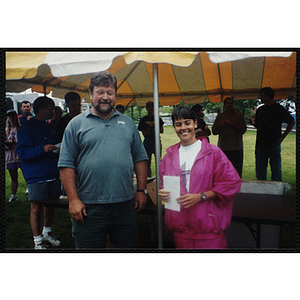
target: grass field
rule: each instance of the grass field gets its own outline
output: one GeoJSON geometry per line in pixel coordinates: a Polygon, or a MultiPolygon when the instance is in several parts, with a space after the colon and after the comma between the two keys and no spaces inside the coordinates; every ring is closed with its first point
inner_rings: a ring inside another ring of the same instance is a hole
{"type": "MultiPolygon", "coordinates": [[[[19,170],[19,186],[17,194],[20,201],[9,205],[5,204],[6,210],[5,213],[5,243],[6,249],[10,251],[15,250],[33,250],[33,244],[32,235],[29,221],[30,205],[27,195],[25,194],[26,186],[22,173],[19,170]]],[[[284,141],[282,145],[282,165],[283,181],[287,182],[292,186],[288,193],[295,195],[296,185],[296,133],[290,133],[284,141]]],[[[69,250],[74,249],[75,245],[71,233],[71,222],[67,209],[56,209],[52,228],[54,233],[62,242],[60,249],[69,250]]],[[[255,163],[254,152],[256,132],[248,129],[244,136],[244,160],[243,179],[251,180],[255,180],[255,163]]],[[[162,155],[164,156],[166,152],[166,148],[178,142],[179,140],[172,126],[164,127],[164,132],[161,136],[163,148],[162,155]]],[[[11,193],[10,177],[6,169],[5,203],[7,202],[11,193]]],[[[140,217],[140,224],[150,237],[150,228],[145,217],[140,217]]],[[[210,135],[210,142],[215,145],[217,144],[217,136],[210,135]]],[[[155,174],[155,166],[153,157],[152,162],[152,174],[155,174]]],[[[270,172],[268,172],[268,177],[270,180],[270,172]]]]}

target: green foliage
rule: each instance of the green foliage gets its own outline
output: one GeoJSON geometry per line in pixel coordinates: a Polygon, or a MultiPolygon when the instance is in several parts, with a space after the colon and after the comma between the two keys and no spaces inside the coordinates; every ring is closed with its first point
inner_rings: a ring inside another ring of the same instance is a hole
{"type": "MultiPolygon", "coordinates": [[[[235,109],[240,112],[244,114],[247,123],[250,115],[254,113],[253,112],[259,100],[235,100],[235,109]]],[[[137,124],[141,118],[147,115],[147,111],[145,107],[139,106],[134,102],[132,106],[125,107],[124,115],[131,117],[137,124]]],[[[221,113],[221,103],[210,103],[207,98],[204,103],[198,103],[202,106],[206,113],[221,113]]],[[[181,106],[186,106],[190,108],[196,104],[186,104],[182,100],[179,105],[165,106],[159,106],[159,113],[167,114],[171,115],[175,108],[181,106]]],[[[63,115],[67,114],[67,109],[64,103],[63,115]]],[[[287,110],[289,108],[289,104],[287,102],[286,106],[287,110]]]]}
{"type": "Polygon", "coordinates": [[[252,115],[254,112],[255,107],[257,106],[258,100],[238,100],[234,102],[235,108],[235,110],[243,113],[246,121],[248,123],[250,115],[252,115]]]}
{"type": "MultiPolygon", "coordinates": [[[[235,106],[235,110],[243,113],[247,124],[248,123],[250,115],[254,114],[255,107],[260,103],[259,99],[253,100],[237,100],[233,98],[235,106]]],[[[137,124],[141,118],[148,114],[145,107],[137,106],[135,101],[131,107],[125,107],[125,114],[132,118],[137,124]]],[[[203,103],[199,103],[203,108],[204,111],[208,114],[213,113],[217,113],[217,114],[221,112],[222,103],[211,103],[207,98],[203,103]]],[[[176,107],[186,106],[190,108],[197,103],[191,104],[186,104],[182,100],[178,105],[166,106],[160,106],[159,111],[164,114],[172,114],[172,113],[176,107]]],[[[289,96],[288,99],[285,99],[278,101],[281,104],[287,109],[293,110],[294,105],[291,105],[291,103],[295,103],[293,96],[289,96]]]]}
{"type": "Polygon", "coordinates": [[[18,113],[19,115],[22,114],[21,108],[22,104],[21,102],[17,101],[18,113]]]}
{"type": "Polygon", "coordinates": [[[63,110],[62,117],[66,115],[68,112],[68,110],[65,102],[63,102],[63,110]]]}
{"type": "Polygon", "coordinates": [[[9,97],[5,97],[5,111],[9,111],[7,110],[15,108],[13,106],[13,102],[11,98],[9,97]]]}
{"type": "MultiPolygon", "coordinates": [[[[137,123],[138,123],[141,118],[147,115],[147,111],[145,107],[139,106],[138,107],[135,101],[132,106],[125,107],[125,109],[124,114],[130,117],[137,123]]],[[[173,112],[174,108],[173,106],[160,106],[159,108],[159,112],[162,113],[167,113],[171,114],[173,112]]]]}
{"type": "Polygon", "coordinates": [[[220,113],[221,111],[221,103],[210,103],[208,99],[207,99],[203,102],[205,103],[200,104],[203,108],[204,111],[209,114],[210,113],[220,113]]]}
{"type": "Polygon", "coordinates": [[[134,102],[132,106],[126,107],[125,108],[124,114],[132,118],[135,122],[139,122],[140,119],[147,114],[145,107],[137,106],[135,102],[134,102]]]}

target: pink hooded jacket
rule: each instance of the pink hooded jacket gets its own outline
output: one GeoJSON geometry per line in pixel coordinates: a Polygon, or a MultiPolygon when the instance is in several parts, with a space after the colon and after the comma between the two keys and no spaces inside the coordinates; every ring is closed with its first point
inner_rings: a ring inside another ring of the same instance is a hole
{"type": "MultiPolygon", "coordinates": [[[[196,158],[190,174],[190,189],[189,193],[194,194],[212,190],[218,194],[218,199],[208,200],[205,202],[199,202],[193,206],[186,209],[182,207],[180,212],[168,209],[165,210],[165,221],[169,230],[173,231],[174,236],[192,239],[213,239],[223,236],[231,221],[233,201],[234,196],[240,189],[242,181],[232,164],[220,148],[209,143],[205,137],[200,137],[202,144],[201,149],[196,158]]],[[[187,194],[187,190],[182,180],[179,159],[179,150],[180,142],[168,148],[166,154],[160,164],[160,175],[161,183],[160,188],[163,188],[163,175],[176,176],[180,176],[180,189],[181,195],[187,194]]]]}

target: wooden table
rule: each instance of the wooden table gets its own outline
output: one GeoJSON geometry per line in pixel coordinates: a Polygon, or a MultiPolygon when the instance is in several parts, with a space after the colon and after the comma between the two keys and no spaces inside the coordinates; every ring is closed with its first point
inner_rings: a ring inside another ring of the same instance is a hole
{"type": "MultiPolygon", "coordinates": [[[[261,194],[237,193],[234,199],[232,218],[232,222],[242,222],[247,226],[256,242],[256,248],[260,248],[261,242],[261,225],[265,224],[282,226],[287,225],[292,226],[296,225],[296,196],[277,195],[261,194]],[[252,224],[256,224],[256,229],[253,229],[252,224]]],[[[146,208],[138,213],[143,214],[156,216],[157,212],[156,205],[155,206],[148,195],[146,208]]],[[[47,205],[58,208],[68,208],[68,199],[62,199],[55,203],[43,203],[47,205]]],[[[165,211],[164,206],[162,209],[163,217],[165,211]]],[[[152,222],[155,222],[154,217],[152,222]]],[[[157,227],[154,223],[155,228],[157,227]]]]}

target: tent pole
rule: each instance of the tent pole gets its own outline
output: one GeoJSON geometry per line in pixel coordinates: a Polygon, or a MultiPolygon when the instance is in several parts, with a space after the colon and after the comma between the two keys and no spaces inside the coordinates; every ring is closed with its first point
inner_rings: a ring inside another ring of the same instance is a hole
{"type": "Polygon", "coordinates": [[[160,200],[158,196],[158,192],[160,187],[159,173],[160,157],[160,133],[159,110],[159,105],[158,82],[158,64],[154,62],[153,67],[153,91],[154,113],[154,121],[155,143],[155,156],[156,178],[156,194],[157,204],[158,236],[158,248],[163,248],[162,227],[162,205],[160,200]]]}
{"type": "Polygon", "coordinates": [[[220,85],[221,99],[221,110],[220,112],[222,113],[224,109],[223,100],[223,93],[222,82],[221,78],[220,69],[219,63],[217,63],[218,70],[219,80],[220,85]]]}

